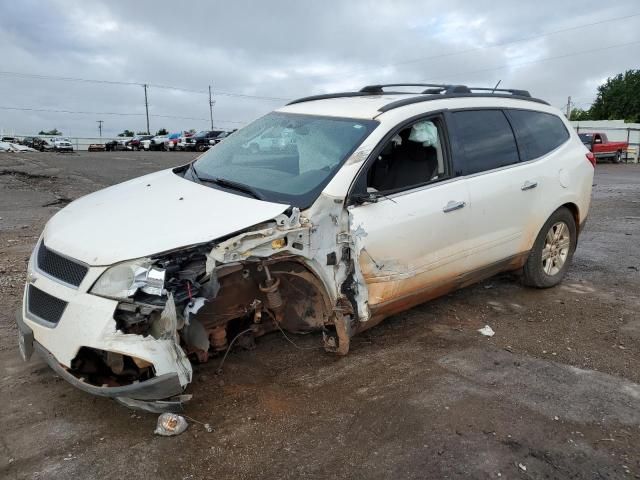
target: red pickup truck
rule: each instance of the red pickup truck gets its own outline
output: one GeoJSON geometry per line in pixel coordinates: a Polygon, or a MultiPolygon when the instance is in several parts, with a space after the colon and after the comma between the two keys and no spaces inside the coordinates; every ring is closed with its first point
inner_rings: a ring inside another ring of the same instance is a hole
{"type": "Polygon", "coordinates": [[[605,133],[595,132],[590,133],[579,133],[579,136],[585,146],[593,153],[597,160],[602,160],[609,159],[614,163],[620,163],[623,152],[627,150],[628,146],[628,142],[610,142],[605,133]]]}

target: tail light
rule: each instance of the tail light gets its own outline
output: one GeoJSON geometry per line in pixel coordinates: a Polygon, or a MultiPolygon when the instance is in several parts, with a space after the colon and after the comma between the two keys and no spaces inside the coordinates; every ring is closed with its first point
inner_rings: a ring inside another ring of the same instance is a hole
{"type": "Polygon", "coordinates": [[[596,164],[596,158],[593,152],[587,152],[586,155],[587,160],[591,163],[594,168],[595,168],[596,164]]]}

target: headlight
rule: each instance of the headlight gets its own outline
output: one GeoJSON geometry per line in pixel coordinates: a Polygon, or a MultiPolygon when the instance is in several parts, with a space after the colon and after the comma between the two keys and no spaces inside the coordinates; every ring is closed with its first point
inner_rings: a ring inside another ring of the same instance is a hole
{"type": "Polygon", "coordinates": [[[162,295],[164,288],[165,270],[154,267],[150,259],[140,259],[115,265],[107,269],[98,279],[92,288],[91,293],[102,296],[120,298],[128,298],[134,295],[139,289],[146,293],[153,295],[162,295]]]}

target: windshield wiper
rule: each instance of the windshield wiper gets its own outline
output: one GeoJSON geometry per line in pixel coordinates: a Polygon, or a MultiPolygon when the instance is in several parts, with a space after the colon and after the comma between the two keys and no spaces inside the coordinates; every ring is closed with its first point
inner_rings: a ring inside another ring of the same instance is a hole
{"type": "Polygon", "coordinates": [[[203,177],[199,175],[195,167],[195,161],[190,164],[191,172],[194,178],[201,182],[208,183],[213,183],[228,188],[240,191],[247,193],[257,199],[264,200],[264,196],[252,187],[248,185],[219,177],[203,177]]]}
{"type": "Polygon", "coordinates": [[[219,185],[223,187],[239,191],[246,193],[259,200],[264,200],[264,196],[253,188],[247,185],[241,183],[226,179],[218,177],[197,177],[201,182],[212,183],[219,185]]]}

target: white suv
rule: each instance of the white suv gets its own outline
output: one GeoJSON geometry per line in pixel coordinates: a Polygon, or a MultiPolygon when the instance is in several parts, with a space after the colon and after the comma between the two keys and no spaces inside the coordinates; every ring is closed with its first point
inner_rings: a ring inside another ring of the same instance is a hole
{"type": "Polygon", "coordinates": [[[21,351],[27,359],[35,349],[60,376],[87,392],[116,398],[130,406],[158,410],[176,407],[181,399],[165,400],[182,392],[192,378],[191,362],[226,353],[241,336],[246,342],[271,331],[321,331],[325,348],[346,355],[351,337],[395,313],[500,272],[522,269],[524,282],[535,287],[551,287],[561,281],[569,265],[589,208],[595,161],[559,110],[521,90],[472,89],[462,86],[432,85],[367,86],[362,91],[302,98],[255,121],[190,164],[128,181],[76,200],[49,220],[29,262],[23,309],[18,315],[21,351]],[[250,145],[267,132],[289,148],[255,149],[250,145]],[[403,92],[388,92],[388,87],[403,88],[403,92]]]}

